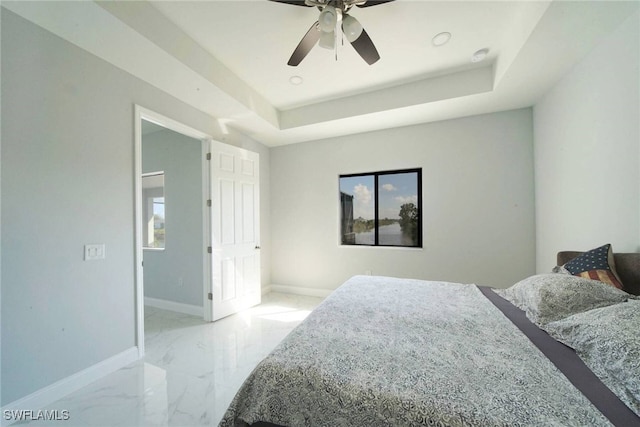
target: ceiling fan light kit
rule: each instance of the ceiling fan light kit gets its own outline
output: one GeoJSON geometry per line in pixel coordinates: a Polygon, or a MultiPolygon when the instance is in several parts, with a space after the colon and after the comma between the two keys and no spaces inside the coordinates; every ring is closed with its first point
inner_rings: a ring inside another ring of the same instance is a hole
{"type": "Polygon", "coordinates": [[[362,25],[354,18],[347,14],[343,20],[342,28],[343,26],[343,31],[348,41],[352,43],[359,38],[362,33],[363,29],[362,25]]]}
{"type": "Polygon", "coordinates": [[[337,21],[337,13],[335,7],[329,5],[325,6],[321,13],[319,18],[319,22],[320,30],[324,32],[333,32],[335,29],[337,21]]]}
{"type": "Polygon", "coordinates": [[[326,49],[333,50],[335,47],[335,34],[333,31],[329,32],[325,32],[323,31],[320,36],[319,42],[319,46],[326,49]]]}
{"type": "Polygon", "coordinates": [[[312,25],[293,52],[288,62],[289,66],[297,66],[307,55],[313,47],[317,44],[326,49],[333,49],[337,47],[336,39],[340,29],[359,55],[370,65],[378,61],[380,57],[375,46],[363,27],[357,19],[348,14],[349,10],[354,6],[362,8],[387,3],[395,0],[274,0],[269,0],[274,2],[307,7],[316,7],[321,11],[317,22],[312,25]]]}

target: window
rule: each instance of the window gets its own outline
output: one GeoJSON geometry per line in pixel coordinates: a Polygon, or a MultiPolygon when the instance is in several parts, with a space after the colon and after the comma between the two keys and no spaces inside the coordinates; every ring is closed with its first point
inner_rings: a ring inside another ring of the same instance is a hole
{"type": "Polygon", "coordinates": [[[143,229],[143,248],[148,249],[165,249],[165,208],[164,185],[164,172],[154,172],[152,173],[143,174],[142,178],[143,198],[143,218],[145,222],[143,229]]]}
{"type": "Polygon", "coordinates": [[[341,221],[341,244],[348,245],[422,247],[422,237],[421,168],[402,170],[377,172],[362,174],[340,175],[339,180],[341,221]]]}

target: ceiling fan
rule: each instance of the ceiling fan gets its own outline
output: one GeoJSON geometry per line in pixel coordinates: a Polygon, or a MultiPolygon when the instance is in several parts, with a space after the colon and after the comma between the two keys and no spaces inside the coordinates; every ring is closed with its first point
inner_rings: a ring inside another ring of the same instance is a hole
{"type": "Polygon", "coordinates": [[[370,65],[378,61],[380,57],[374,44],[360,23],[348,13],[353,6],[361,7],[368,7],[390,2],[395,0],[379,0],[375,1],[369,0],[269,0],[275,2],[306,7],[317,7],[321,12],[318,20],[311,26],[294,51],[287,64],[291,66],[297,66],[317,43],[322,47],[333,50],[337,44],[338,35],[342,32],[360,56],[370,65]]]}

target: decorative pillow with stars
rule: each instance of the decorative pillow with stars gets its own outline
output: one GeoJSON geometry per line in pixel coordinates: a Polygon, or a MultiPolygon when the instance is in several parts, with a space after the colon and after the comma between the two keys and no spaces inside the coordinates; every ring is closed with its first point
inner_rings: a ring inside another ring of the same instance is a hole
{"type": "Polygon", "coordinates": [[[624,290],[623,285],[615,269],[613,254],[610,243],[584,253],[581,255],[566,263],[563,267],[573,275],[603,282],[619,289],[624,290]]]}

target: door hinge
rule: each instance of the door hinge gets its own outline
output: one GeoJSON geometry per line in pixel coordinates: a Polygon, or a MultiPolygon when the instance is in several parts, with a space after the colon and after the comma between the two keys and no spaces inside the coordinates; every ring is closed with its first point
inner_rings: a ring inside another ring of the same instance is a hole
{"type": "Polygon", "coordinates": [[[210,255],[212,252],[212,247],[210,246],[208,248],[207,246],[207,251],[210,255]]]}
{"type": "Polygon", "coordinates": [[[212,293],[208,293],[208,300],[212,300],[213,298],[213,297],[212,293]]]}
{"type": "Polygon", "coordinates": [[[206,201],[208,207],[211,207],[212,205],[212,200],[210,199],[208,199],[207,202],[206,201]]]}
{"type": "Polygon", "coordinates": [[[206,160],[211,160],[211,153],[207,153],[206,156],[206,160]]]}

